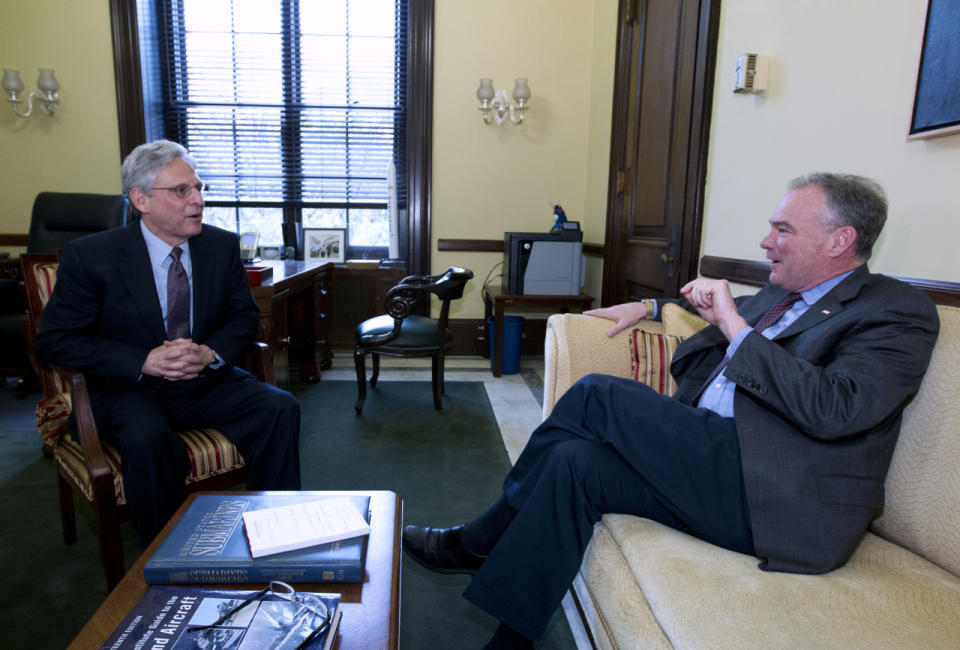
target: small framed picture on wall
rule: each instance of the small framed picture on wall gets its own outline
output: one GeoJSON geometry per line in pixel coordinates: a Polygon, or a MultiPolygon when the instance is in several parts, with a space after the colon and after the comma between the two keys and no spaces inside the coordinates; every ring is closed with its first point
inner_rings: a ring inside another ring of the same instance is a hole
{"type": "Polygon", "coordinates": [[[330,262],[337,263],[343,263],[345,259],[346,247],[346,230],[341,228],[324,228],[320,229],[304,229],[304,262],[319,264],[330,262]]]}

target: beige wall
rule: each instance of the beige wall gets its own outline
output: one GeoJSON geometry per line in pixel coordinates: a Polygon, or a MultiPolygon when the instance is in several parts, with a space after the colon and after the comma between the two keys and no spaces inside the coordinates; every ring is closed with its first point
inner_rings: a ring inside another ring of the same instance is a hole
{"type": "Polygon", "coordinates": [[[580,221],[588,241],[602,241],[605,216],[605,197],[615,39],[616,1],[585,2],[581,0],[493,0],[486,2],[449,2],[440,0],[436,3],[434,123],[432,267],[437,272],[454,263],[474,269],[475,279],[452,311],[454,318],[474,318],[482,315],[481,286],[492,270],[491,285],[499,285],[494,266],[503,260],[499,253],[438,253],[435,241],[444,238],[502,239],[504,231],[546,231],[554,224],[550,201],[561,203],[569,219],[580,221]],[[528,77],[532,95],[529,113],[523,125],[485,125],[481,119],[475,94],[480,77],[493,77],[495,87],[511,91],[514,77],[528,77]]]}
{"type": "Polygon", "coordinates": [[[767,0],[723,0],[705,210],[703,253],[719,256],[764,259],[758,242],[765,233],[765,222],[781,198],[789,179],[814,170],[851,172],[871,176],[886,186],[890,203],[889,220],[870,264],[873,270],[901,276],[960,281],[960,265],[954,248],[960,236],[960,202],[957,198],[957,180],[960,176],[960,135],[907,143],[905,138],[909,125],[927,2],[923,0],[801,0],[774,3],[767,0]],[[731,89],[736,57],[747,51],[770,56],[770,89],[762,95],[735,95],[731,89]]]}
{"type": "Polygon", "coordinates": [[[5,3],[0,28],[0,66],[20,70],[26,91],[36,90],[37,67],[53,68],[61,85],[61,103],[57,113],[50,117],[37,106],[29,120],[16,117],[10,109],[4,92],[0,116],[0,233],[26,233],[29,228],[30,212],[35,195],[42,190],[119,193],[119,139],[108,2],[68,2],[52,0],[5,3]]]}

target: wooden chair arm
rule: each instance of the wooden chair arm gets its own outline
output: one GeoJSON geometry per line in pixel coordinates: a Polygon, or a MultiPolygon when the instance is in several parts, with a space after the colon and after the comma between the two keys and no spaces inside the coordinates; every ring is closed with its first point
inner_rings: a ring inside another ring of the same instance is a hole
{"type": "Polygon", "coordinates": [[[384,297],[384,308],[386,312],[394,321],[393,328],[388,332],[376,336],[366,335],[357,342],[364,347],[378,346],[382,345],[398,337],[401,331],[402,323],[405,318],[414,312],[418,300],[418,295],[429,294],[429,286],[420,286],[399,284],[390,289],[384,297]]]}
{"type": "Polygon", "coordinates": [[[65,380],[70,389],[73,415],[74,413],[79,441],[96,494],[114,494],[113,475],[105,456],[99,437],[92,411],[88,389],[83,373],[73,367],[52,365],[52,370],[65,380]]]}
{"type": "Polygon", "coordinates": [[[245,364],[247,369],[261,381],[276,386],[276,383],[272,351],[267,343],[256,341],[246,350],[245,359],[245,364]]]}

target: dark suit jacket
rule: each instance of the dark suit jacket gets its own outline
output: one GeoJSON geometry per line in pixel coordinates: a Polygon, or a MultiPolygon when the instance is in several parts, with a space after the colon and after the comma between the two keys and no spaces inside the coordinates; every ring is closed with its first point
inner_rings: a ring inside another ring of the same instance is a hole
{"type": "MultiPolygon", "coordinates": [[[[755,547],[763,569],[817,574],[838,567],[850,557],[871,520],[880,513],[884,500],[883,484],[899,432],[902,410],[917,392],[940,328],[935,306],[924,294],[897,280],[872,274],[862,265],[772,341],[755,332],[746,337],[726,367],[725,376],[737,385],[734,408],[755,547]]],[[[677,350],[670,370],[678,380],[677,398],[688,402],[723,356],[728,342],[716,326],[710,326],[685,341],[677,350]]],[[[740,314],[752,325],[788,291],[771,285],[751,297],[738,300],[740,314]]]]}
{"type": "MultiPolygon", "coordinates": [[[[126,226],[75,239],[66,246],[62,255],[53,294],[43,313],[42,325],[34,346],[37,357],[43,362],[74,366],[85,372],[90,388],[135,386],[148,353],[166,338],[159,301],[147,251],[138,219],[126,226]]],[[[243,349],[254,340],[259,328],[259,317],[239,255],[238,238],[234,233],[204,225],[200,234],[189,240],[192,265],[193,341],[210,347],[225,360],[224,372],[240,359],[243,349]]]]}

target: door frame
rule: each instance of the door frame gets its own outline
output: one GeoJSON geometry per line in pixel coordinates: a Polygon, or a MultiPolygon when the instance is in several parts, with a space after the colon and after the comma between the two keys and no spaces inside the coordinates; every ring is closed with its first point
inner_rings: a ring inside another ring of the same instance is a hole
{"type": "MultiPolygon", "coordinates": [[[[698,271],[709,140],[716,66],[721,0],[699,0],[700,6],[697,36],[689,146],[685,176],[684,205],[684,221],[678,244],[679,263],[676,268],[677,288],[696,277],[698,271]]],[[[632,116],[628,114],[629,105],[631,58],[634,48],[632,41],[632,25],[641,15],[641,4],[647,0],[621,0],[619,5],[608,189],[601,305],[606,306],[627,300],[621,281],[627,235],[623,218],[622,201],[617,199],[623,190],[627,145],[627,125],[632,116]]]]}

